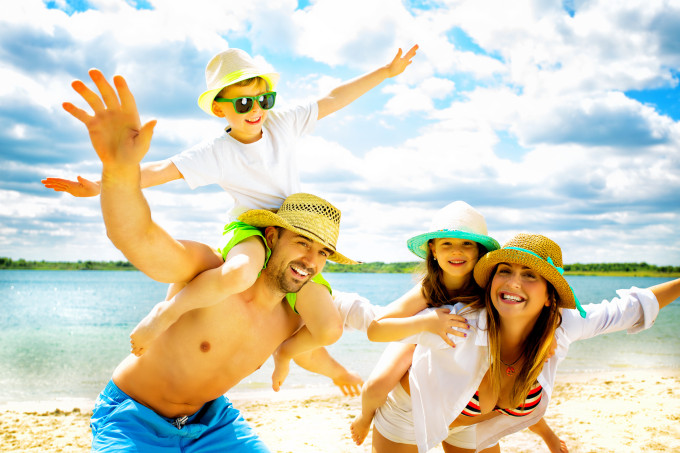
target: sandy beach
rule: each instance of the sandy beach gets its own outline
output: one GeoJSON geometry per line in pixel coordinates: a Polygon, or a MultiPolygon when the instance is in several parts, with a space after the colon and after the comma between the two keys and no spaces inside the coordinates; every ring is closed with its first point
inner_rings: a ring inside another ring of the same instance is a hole
{"type": "MultiPolygon", "coordinates": [[[[626,370],[592,374],[560,375],[546,418],[553,429],[567,443],[570,452],[659,452],[680,451],[680,369],[626,370]]],[[[371,452],[370,438],[360,447],[353,444],[349,435],[349,424],[360,408],[360,398],[345,398],[330,387],[327,392],[287,390],[280,392],[236,393],[230,398],[253,425],[270,448],[276,452],[343,452],[371,452]]],[[[85,400],[66,400],[23,403],[9,403],[0,406],[0,452],[89,452],[91,437],[88,424],[93,402],[85,400]]],[[[549,452],[538,436],[528,431],[522,431],[506,438],[501,442],[502,452],[549,452]]]]}

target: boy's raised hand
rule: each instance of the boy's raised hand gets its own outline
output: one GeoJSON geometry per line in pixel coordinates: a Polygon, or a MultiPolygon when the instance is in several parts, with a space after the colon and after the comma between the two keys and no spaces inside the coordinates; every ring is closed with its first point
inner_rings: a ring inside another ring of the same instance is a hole
{"type": "Polygon", "coordinates": [[[414,45],[407,53],[402,56],[402,50],[403,49],[399,48],[397,53],[391,63],[387,66],[388,70],[389,77],[393,77],[399,75],[405,70],[407,66],[411,64],[413,58],[416,54],[417,48],[418,50],[418,45],[414,45]]]}
{"type": "Polygon", "coordinates": [[[101,98],[81,81],[77,80],[72,83],[74,90],[80,94],[94,112],[93,116],[70,103],[64,102],[63,108],[87,127],[92,144],[104,166],[139,166],[140,162],[148,150],[156,121],[152,120],[142,126],[134,98],[122,76],[114,76],[113,80],[116,92],[111,86],[100,71],[92,68],[88,73],[101,94],[101,98]]]}
{"type": "Polygon", "coordinates": [[[76,181],[58,178],[48,178],[41,180],[46,188],[59,192],[66,192],[75,197],[90,197],[99,195],[100,191],[100,187],[99,183],[88,180],[79,176],[78,176],[76,181]]]}

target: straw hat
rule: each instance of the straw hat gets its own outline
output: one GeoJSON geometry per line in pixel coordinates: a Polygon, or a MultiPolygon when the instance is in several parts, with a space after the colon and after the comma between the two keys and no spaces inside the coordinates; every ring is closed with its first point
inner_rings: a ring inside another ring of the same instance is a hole
{"type": "Polygon", "coordinates": [[[496,240],[488,236],[486,223],[484,217],[470,205],[463,201],[455,201],[441,209],[436,213],[429,227],[429,232],[412,237],[407,242],[408,249],[421,258],[426,259],[429,240],[435,238],[451,238],[468,239],[481,244],[489,251],[495,250],[500,247],[496,240]]]}
{"type": "Polygon", "coordinates": [[[580,312],[582,317],[586,316],[571,287],[563,276],[563,265],[561,249],[555,242],[544,236],[535,234],[518,234],[505,243],[500,250],[493,251],[483,256],[478,262],[474,270],[475,281],[482,287],[486,286],[496,265],[500,263],[520,264],[528,267],[537,272],[553,285],[559,296],[559,307],[571,309],[577,308],[580,312]]]}
{"type": "Polygon", "coordinates": [[[268,83],[268,90],[273,91],[279,79],[279,74],[271,71],[267,68],[259,64],[246,52],[240,49],[233,48],[219,53],[213,57],[206,67],[205,73],[207,90],[198,97],[198,106],[208,114],[215,116],[212,110],[212,104],[214,99],[221,90],[225,87],[244,80],[255,77],[261,77],[268,83]]]}
{"type": "Polygon", "coordinates": [[[358,264],[357,262],[346,257],[336,251],[336,244],[338,237],[341,212],[327,201],[311,194],[299,193],[288,196],[276,213],[262,209],[249,210],[239,216],[238,220],[253,226],[260,228],[272,226],[278,226],[314,240],[331,249],[334,253],[327,259],[342,264],[358,264]]]}

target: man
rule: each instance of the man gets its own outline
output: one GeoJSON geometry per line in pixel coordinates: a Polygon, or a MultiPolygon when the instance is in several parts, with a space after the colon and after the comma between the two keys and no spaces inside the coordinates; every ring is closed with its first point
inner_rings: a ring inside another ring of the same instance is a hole
{"type": "MultiPolygon", "coordinates": [[[[249,211],[245,220],[258,227],[265,227],[262,238],[271,252],[267,265],[253,286],[214,305],[188,312],[156,339],[152,347],[141,356],[129,355],[116,369],[111,380],[98,399],[92,417],[93,451],[269,451],[223,394],[260,367],[279,345],[301,327],[301,320],[285,300],[285,294],[297,291],[322,269],[327,259],[333,259],[339,228],[340,212],[325,200],[306,194],[294,194],[287,198],[277,214],[262,210],[249,211]]],[[[140,161],[148,149],[155,121],[141,126],[134,99],[122,77],[114,77],[117,93],[97,70],[90,73],[101,94],[101,98],[78,80],[72,85],[94,110],[94,117],[69,103],[63,104],[66,110],[86,125],[93,145],[102,162],[101,203],[108,236],[133,264],[152,278],[170,281],[182,279],[176,275],[177,263],[193,248],[173,238],[153,221],[140,184],[140,161]],[[139,253],[140,249],[158,251],[154,253],[139,253]]],[[[314,361],[314,371],[333,377],[340,376],[338,364],[331,360],[314,361]]]]}

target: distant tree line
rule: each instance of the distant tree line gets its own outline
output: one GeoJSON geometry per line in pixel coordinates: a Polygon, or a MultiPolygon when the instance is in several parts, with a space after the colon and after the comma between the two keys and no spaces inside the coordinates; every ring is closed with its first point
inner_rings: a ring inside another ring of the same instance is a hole
{"type": "Polygon", "coordinates": [[[638,263],[589,263],[583,264],[581,263],[567,264],[564,267],[565,272],[578,273],[596,273],[600,272],[613,273],[643,273],[650,272],[666,274],[680,273],[680,266],[661,266],[651,265],[645,262],[638,263]]]}
{"type": "Polygon", "coordinates": [[[89,260],[85,261],[69,262],[43,261],[33,261],[21,259],[15,260],[5,257],[0,257],[0,269],[35,270],[137,270],[134,266],[127,261],[93,261],[89,260]]]}
{"type": "MultiPolygon", "coordinates": [[[[680,275],[680,266],[657,266],[642,262],[640,263],[577,263],[564,265],[565,273],[590,275],[605,274],[623,274],[673,276],[680,275]]],[[[15,260],[5,257],[0,257],[0,269],[49,270],[135,270],[134,266],[127,261],[82,261],[72,262],[40,261],[32,261],[21,259],[15,260]]],[[[412,273],[418,271],[423,262],[398,262],[394,263],[374,262],[363,263],[356,265],[344,265],[328,262],[324,268],[323,273],[412,273]]]]}

